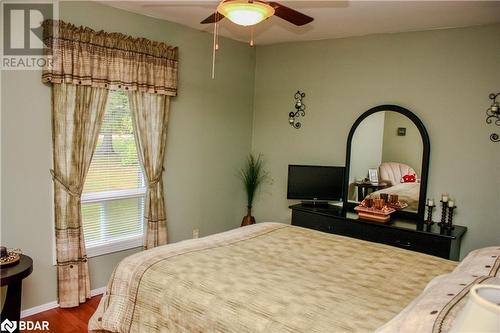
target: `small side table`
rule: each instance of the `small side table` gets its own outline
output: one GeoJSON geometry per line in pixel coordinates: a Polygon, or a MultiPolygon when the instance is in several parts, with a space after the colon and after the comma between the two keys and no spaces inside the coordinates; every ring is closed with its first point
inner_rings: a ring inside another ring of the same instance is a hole
{"type": "Polygon", "coordinates": [[[358,201],[362,201],[369,193],[370,188],[373,191],[383,189],[387,187],[388,187],[388,183],[382,182],[377,183],[365,182],[355,182],[354,184],[357,188],[357,197],[358,201]]]}
{"type": "MultiPolygon", "coordinates": [[[[17,322],[20,320],[22,285],[22,280],[31,274],[33,270],[33,260],[28,256],[21,254],[20,256],[20,260],[17,264],[5,267],[0,269],[0,286],[8,286],[5,302],[0,315],[1,320],[10,319],[8,320],[17,322]]],[[[19,332],[18,329],[13,332],[19,332]]]]}

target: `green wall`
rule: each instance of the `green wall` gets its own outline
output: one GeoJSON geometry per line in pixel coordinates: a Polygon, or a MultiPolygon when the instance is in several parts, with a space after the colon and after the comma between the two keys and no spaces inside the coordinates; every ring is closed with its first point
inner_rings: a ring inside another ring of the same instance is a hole
{"type": "MultiPolygon", "coordinates": [[[[487,94],[498,89],[500,70],[500,44],[494,42],[500,34],[500,25],[470,28],[360,37],[334,40],[251,47],[246,44],[223,39],[217,63],[217,79],[210,80],[212,35],[175,24],[123,11],[92,2],[60,2],[61,18],[72,23],[166,42],[180,47],[180,78],[179,95],[172,103],[165,173],[167,213],[170,243],[191,237],[193,228],[200,228],[201,236],[237,227],[244,212],[244,196],[236,174],[250,150],[264,153],[273,182],[265,186],[255,205],[257,221],[290,221],[286,189],[287,164],[291,163],[344,165],[346,137],[353,121],[368,108],[380,104],[398,104],[409,108],[419,116],[427,127],[431,139],[430,194],[436,198],[442,192],[449,192],[458,201],[457,223],[470,226],[462,250],[462,255],[474,248],[500,243],[500,162],[499,145],[489,142],[488,136],[494,127],[484,124],[484,111],[488,104],[487,94]],[[300,130],[292,129],[287,122],[287,115],[293,108],[293,95],[298,88],[306,92],[307,115],[300,130]]],[[[54,301],[56,297],[56,276],[53,264],[53,229],[51,163],[50,89],[41,83],[39,71],[3,71],[1,81],[1,177],[1,242],[10,247],[20,247],[35,260],[34,272],[24,283],[23,309],[54,301]]],[[[123,258],[139,249],[134,249],[90,259],[92,289],[105,286],[114,266],[123,258]]]]}
{"type": "MultiPolygon", "coordinates": [[[[98,30],[115,31],[179,46],[179,94],[172,102],[169,123],[168,143],[164,177],[165,183],[169,242],[191,238],[193,228],[199,228],[201,236],[227,230],[239,226],[242,216],[246,213],[244,194],[236,175],[251,148],[255,51],[246,44],[226,39],[221,39],[217,65],[217,76],[214,81],[210,78],[212,35],[176,24],[116,9],[92,2],[60,2],[60,18],[77,25],[85,25],[98,30]]],[[[40,71],[3,71],[1,81],[1,98],[2,116],[1,127],[2,159],[1,172],[2,178],[1,243],[11,247],[18,247],[34,258],[34,272],[24,283],[22,307],[26,309],[56,300],[56,271],[53,265],[53,240],[52,183],[49,171],[51,167],[51,132],[50,87],[42,84],[40,71]]],[[[123,258],[139,249],[90,258],[91,289],[105,286],[114,267],[123,258]]]]}
{"type": "Polygon", "coordinates": [[[470,227],[462,244],[462,256],[472,249],[484,246],[500,244],[500,145],[489,141],[489,134],[495,130],[499,133],[500,127],[485,124],[485,109],[489,106],[488,93],[499,91],[500,63],[500,24],[488,26],[406,33],[377,35],[331,40],[292,43],[258,47],[255,81],[253,149],[263,153],[274,181],[255,202],[254,210],[257,220],[289,222],[291,213],[287,206],[293,202],[286,200],[287,164],[321,164],[344,165],[347,134],[356,118],[371,107],[383,104],[397,104],[412,110],[424,123],[429,133],[431,145],[430,170],[428,195],[438,199],[442,192],[449,192],[457,201],[456,223],[470,227]],[[299,130],[293,129],[287,122],[288,113],[293,109],[293,95],[299,89],[305,92],[306,115],[299,130]]]}
{"type": "Polygon", "coordinates": [[[421,175],[421,171],[423,148],[423,144],[420,133],[417,127],[410,119],[405,116],[395,112],[386,112],[385,115],[383,141],[382,162],[398,162],[406,164],[413,168],[418,176],[419,178],[421,175]],[[397,133],[399,128],[405,128],[406,132],[404,136],[399,136],[397,133]]]}

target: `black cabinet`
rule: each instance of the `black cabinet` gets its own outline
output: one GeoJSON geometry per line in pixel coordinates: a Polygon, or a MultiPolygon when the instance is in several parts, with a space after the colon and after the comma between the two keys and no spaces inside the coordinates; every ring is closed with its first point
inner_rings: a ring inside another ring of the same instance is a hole
{"type": "Polygon", "coordinates": [[[453,260],[459,260],[460,244],[462,236],[466,233],[467,228],[462,226],[455,226],[455,229],[449,234],[440,234],[439,229],[435,226],[430,232],[418,230],[414,222],[402,220],[395,220],[388,224],[366,221],[358,219],[356,214],[344,213],[341,208],[336,206],[318,207],[299,205],[290,206],[292,213],[292,225],[303,227],[364,240],[385,244],[453,260]]]}

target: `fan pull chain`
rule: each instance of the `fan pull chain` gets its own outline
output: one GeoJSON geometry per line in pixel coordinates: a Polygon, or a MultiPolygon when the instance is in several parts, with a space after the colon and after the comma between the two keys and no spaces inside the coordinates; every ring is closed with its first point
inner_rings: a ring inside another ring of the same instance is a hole
{"type": "MultiPolygon", "coordinates": [[[[219,22],[216,22],[216,43],[215,47],[217,52],[219,49],[219,31],[220,25],[219,27],[219,22]]],[[[217,13],[217,17],[219,15],[218,11],[217,13]]]]}
{"type": "Polygon", "coordinates": [[[218,49],[218,21],[217,23],[218,16],[218,12],[216,12],[215,15],[214,30],[213,35],[214,33],[213,42],[213,50],[212,69],[212,73],[211,78],[214,79],[215,79],[215,68],[216,56],[216,52],[218,49]]]}
{"type": "Polygon", "coordinates": [[[250,46],[253,47],[254,45],[254,26],[251,26],[250,31],[250,46]]]}

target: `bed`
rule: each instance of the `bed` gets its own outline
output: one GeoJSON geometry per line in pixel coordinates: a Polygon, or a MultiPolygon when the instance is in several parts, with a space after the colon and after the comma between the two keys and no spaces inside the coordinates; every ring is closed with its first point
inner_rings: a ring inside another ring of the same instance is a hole
{"type": "Polygon", "coordinates": [[[381,332],[390,332],[394,326],[407,324],[408,317],[399,317],[405,307],[412,306],[425,287],[434,277],[449,273],[456,269],[457,263],[443,259],[388,246],[278,223],[261,223],[195,240],[190,240],[163,246],[127,257],[116,268],[96,312],[89,321],[89,331],[94,332],[235,332],[369,332],[381,328],[381,332]]]}
{"type": "Polygon", "coordinates": [[[415,183],[400,183],[390,187],[381,190],[375,191],[369,194],[369,197],[374,198],[378,198],[381,193],[393,194],[397,194],[399,196],[399,200],[405,202],[409,205],[405,210],[417,211],[418,209],[419,199],[420,183],[413,182],[415,183]]]}

